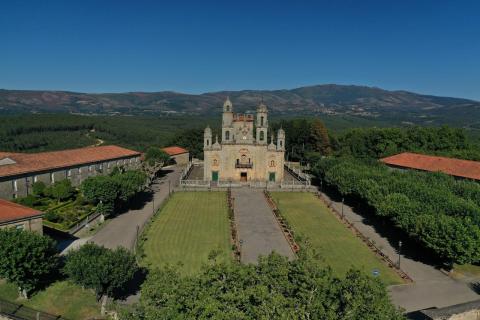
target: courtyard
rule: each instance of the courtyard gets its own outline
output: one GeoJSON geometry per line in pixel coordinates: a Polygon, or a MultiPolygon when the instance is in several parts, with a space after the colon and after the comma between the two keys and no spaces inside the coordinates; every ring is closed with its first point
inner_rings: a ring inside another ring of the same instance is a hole
{"type": "Polygon", "coordinates": [[[204,263],[208,263],[209,256],[212,252],[216,252],[215,259],[219,262],[228,262],[232,260],[232,254],[226,192],[178,192],[173,194],[154,218],[142,237],[145,241],[140,245],[143,253],[143,263],[147,266],[153,268],[167,265],[178,266],[177,270],[186,275],[196,273],[204,263]]]}

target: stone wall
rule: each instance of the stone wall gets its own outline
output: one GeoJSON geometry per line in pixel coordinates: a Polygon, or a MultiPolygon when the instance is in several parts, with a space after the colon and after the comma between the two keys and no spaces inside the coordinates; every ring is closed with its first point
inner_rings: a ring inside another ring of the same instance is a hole
{"type": "Polygon", "coordinates": [[[123,166],[129,169],[135,169],[140,167],[140,157],[136,156],[137,157],[129,157],[75,166],[62,168],[40,172],[30,173],[14,176],[4,177],[0,177],[0,198],[9,199],[26,196],[32,192],[32,184],[37,181],[43,181],[47,186],[57,181],[67,179],[71,180],[73,186],[78,186],[86,179],[91,176],[102,175],[110,173],[115,166],[123,166]]]}
{"type": "Polygon", "coordinates": [[[459,304],[441,308],[437,308],[421,310],[408,315],[408,319],[421,320],[480,320],[480,300],[459,304]]]}
{"type": "Polygon", "coordinates": [[[43,234],[43,230],[42,219],[41,217],[35,217],[37,218],[29,219],[24,219],[16,221],[9,223],[2,224],[0,225],[0,229],[5,228],[20,228],[24,230],[35,232],[40,233],[38,234],[43,234]]]}
{"type": "Polygon", "coordinates": [[[189,153],[185,153],[177,155],[171,157],[175,162],[176,164],[180,165],[184,165],[188,164],[189,160],[189,153]]]}

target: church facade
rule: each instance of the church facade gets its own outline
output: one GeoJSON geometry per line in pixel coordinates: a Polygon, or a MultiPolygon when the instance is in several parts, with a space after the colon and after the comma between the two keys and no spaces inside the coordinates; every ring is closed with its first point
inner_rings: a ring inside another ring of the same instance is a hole
{"type": "Polygon", "coordinates": [[[221,142],[216,135],[214,143],[211,130],[208,126],[204,132],[204,181],[239,181],[243,182],[260,181],[279,182],[283,181],[284,169],[285,139],[285,133],[283,129],[278,129],[276,140],[272,132],[269,142],[268,135],[268,110],[265,104],[261,103],[257,108],[255,116],[251,114],[234,114],[232,102],[227,98],[223,105],[221,142]]]}

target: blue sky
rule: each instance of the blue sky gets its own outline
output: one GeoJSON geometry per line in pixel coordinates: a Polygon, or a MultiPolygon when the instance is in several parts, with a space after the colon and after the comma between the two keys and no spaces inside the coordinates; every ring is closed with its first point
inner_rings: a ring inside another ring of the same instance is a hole
{"type": "Polygon", "coordinates": [[[93,92],[155,91],[170,90],[192,93],[222,90],[294,88],[298,86],[331,83],[375,86],[387,89],[403,89],[422,93],[480,99],[480,1],[285,1],[50,1],[1,1],[0,7],[0,89],[48,89],[93,92]]]}

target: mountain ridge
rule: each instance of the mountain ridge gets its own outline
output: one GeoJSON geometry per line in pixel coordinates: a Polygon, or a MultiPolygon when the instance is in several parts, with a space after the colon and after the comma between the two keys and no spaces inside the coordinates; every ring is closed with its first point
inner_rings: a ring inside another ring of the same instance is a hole
{"type": "Polygon", "coordinates": [[[249,89],[236,91],[230,90],[192,94],[172,91],[109,93],[87,93],[57,90],[14,90],[0,89],[0,113],[52,113],[63,112],[87,114],[215,114],[220,112],[224,99],[229,96],[237,112],[253,112],[261,100],[268,105],[270,111],[278,115],[346,115],[370,118],[397,118],[402,121],[417,123],[441,123],[446,121],[464,122],[468,119],[480,119],[480,102],[469,99],[420,94],[404,90],[386,90],[382,88],[354,85],[321,84],[290,89],[262,90],[249,89]]]}

